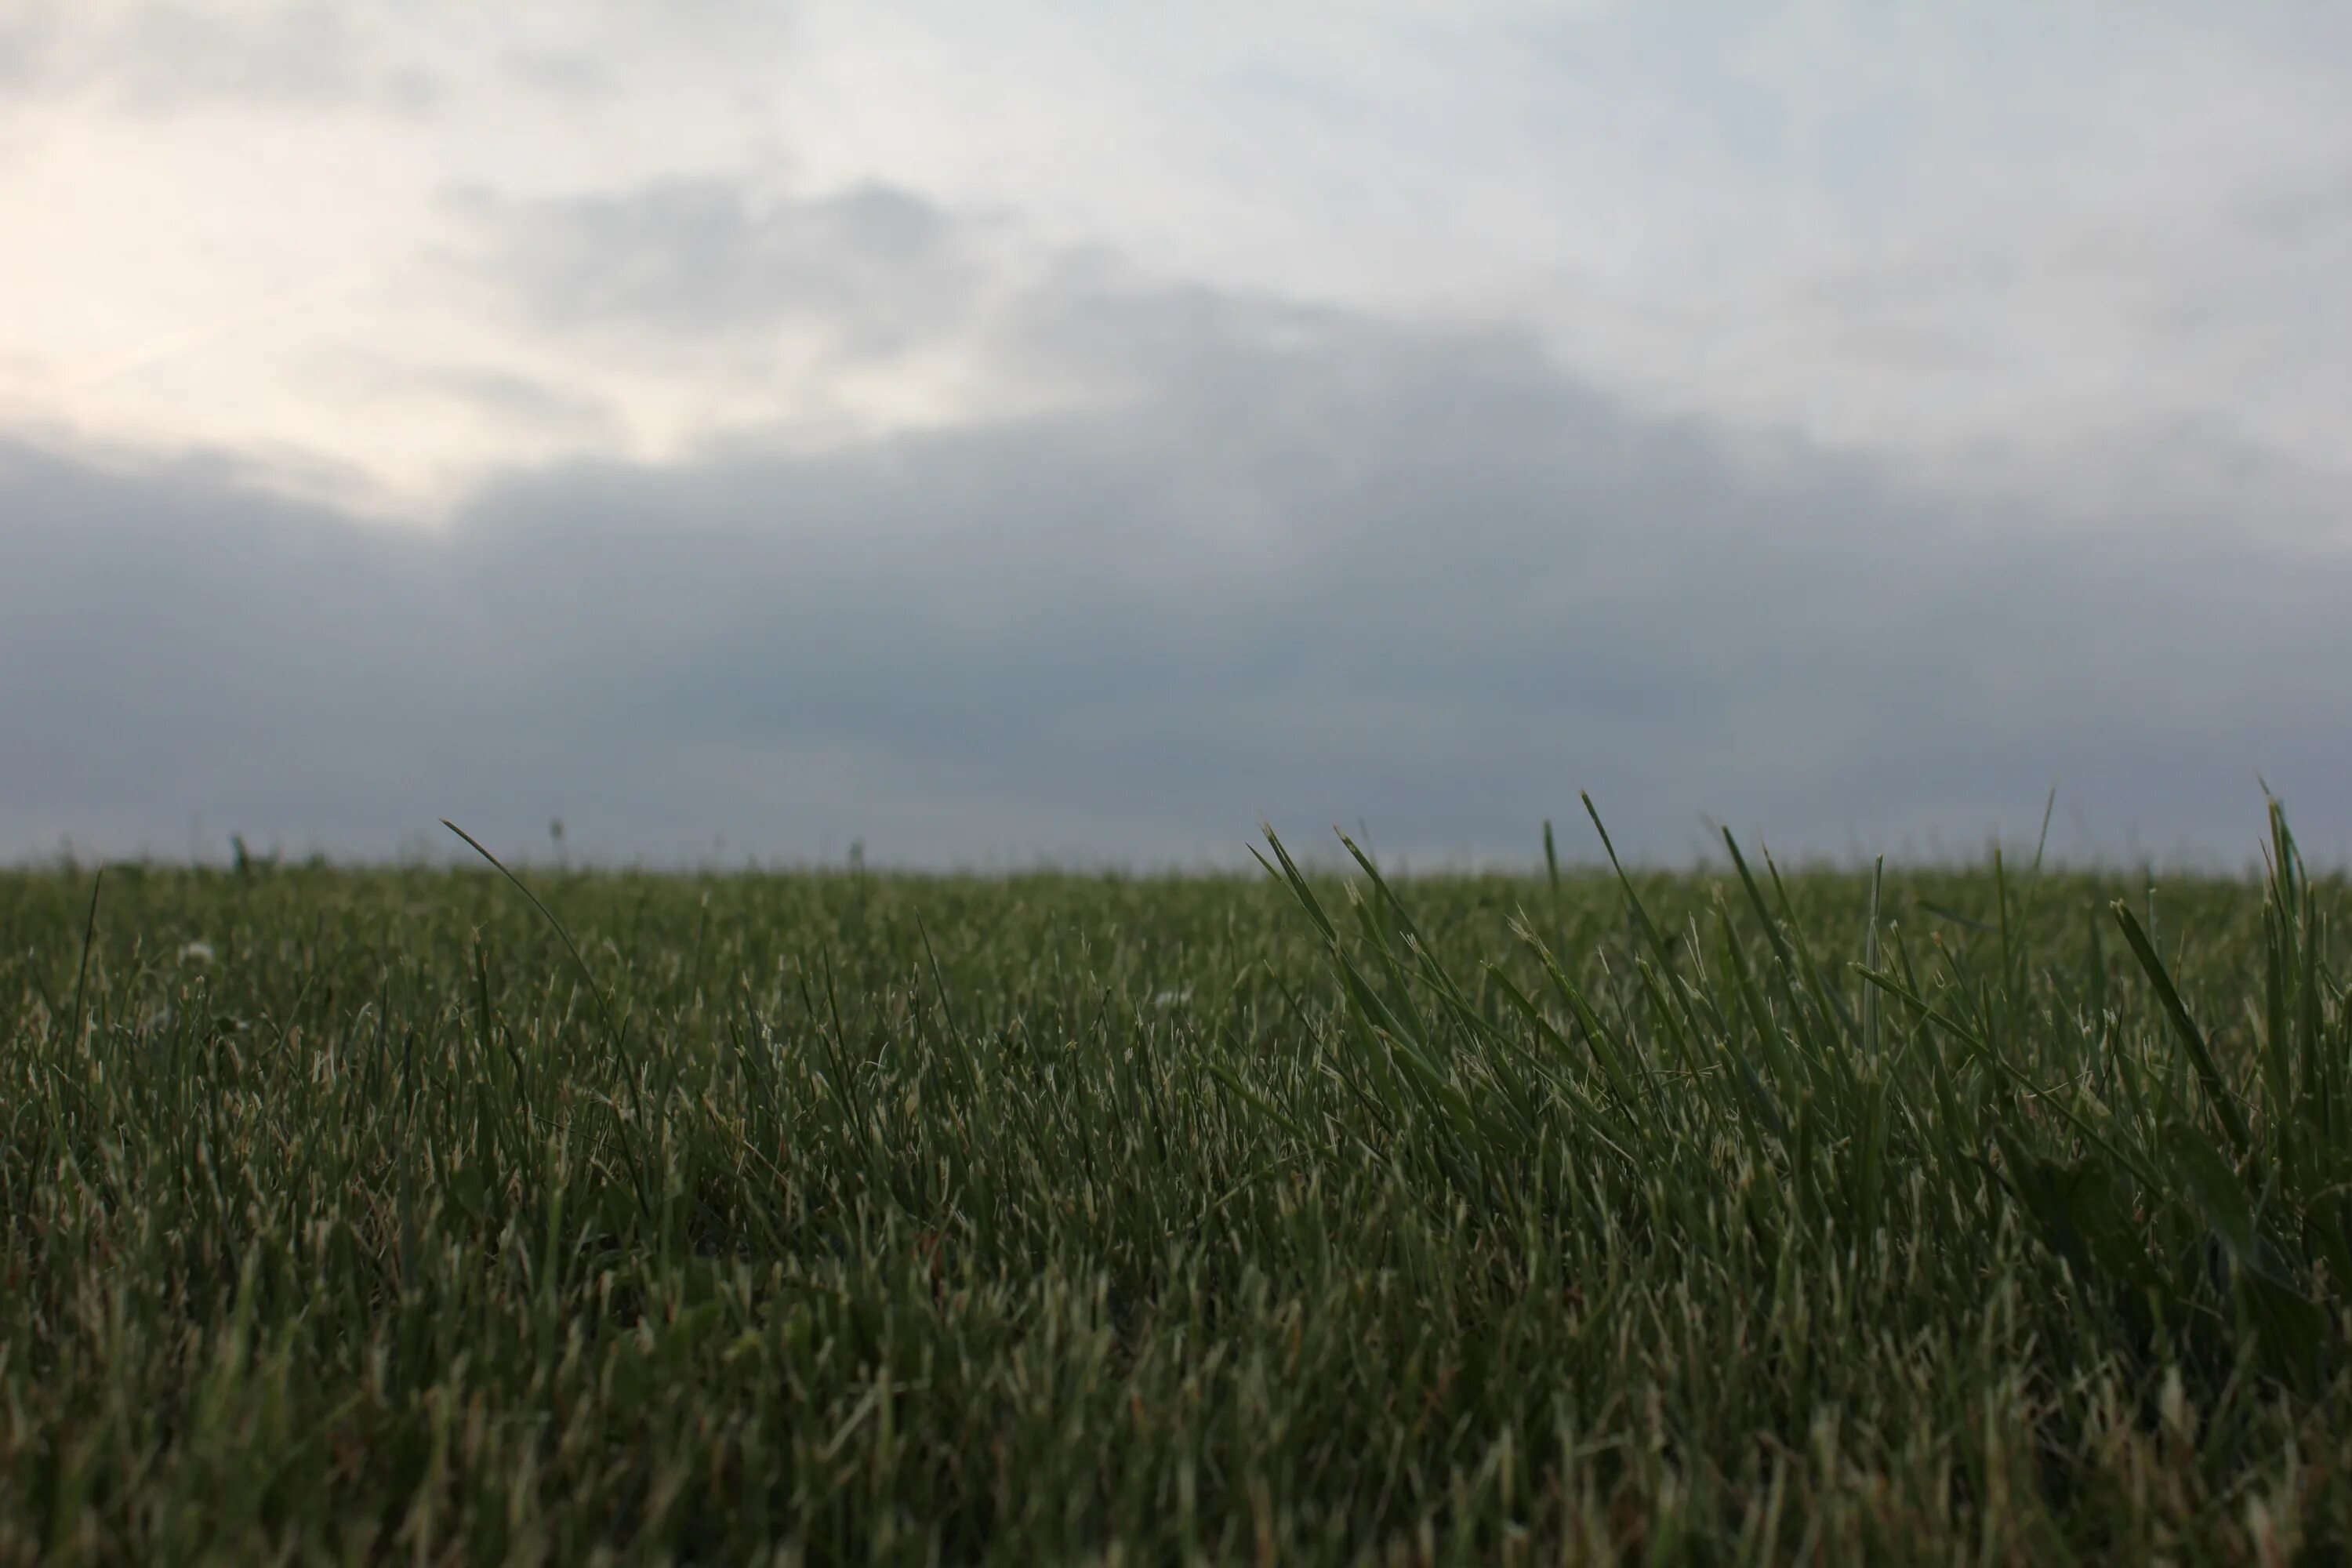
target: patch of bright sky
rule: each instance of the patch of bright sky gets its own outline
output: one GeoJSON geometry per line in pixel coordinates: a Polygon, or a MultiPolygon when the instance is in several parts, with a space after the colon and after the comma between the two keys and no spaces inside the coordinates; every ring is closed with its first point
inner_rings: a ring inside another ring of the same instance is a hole
{"type": "Polygon", "coordinates": [[[1932,471],[2095,488],[2075,453],[2188,430],[2341,485],[2352,473],[2336,434],[2352,402],[2352,334],[2335,279],[2352,269],[2352,13],[2330,5],[142,5],[57,4],[0,41],[0,204],[19,240],[0,249],[0,426],[148,449],[215,448],[345,502],[424,515],[496,468],[587,451],[660,459],[733,432],[772,428],[819,441],[884,426],[994,416],[1022,402],[976,329],[874,363],[847,363],[785,333],[727,356],[551,330],[484,271],[478,204],[606,193],[682,174],[807,195],[878,179],[1023,237],[995,260],[1010,278],[1064,247],[1101,247],[1134,274],[1396,315],[1527,323],[1577,371],[1629,400],[1874,452],[1932,471]]]}

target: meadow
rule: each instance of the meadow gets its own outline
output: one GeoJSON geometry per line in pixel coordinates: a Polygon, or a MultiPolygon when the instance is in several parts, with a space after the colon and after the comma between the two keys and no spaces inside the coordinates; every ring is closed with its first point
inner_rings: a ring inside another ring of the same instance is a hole
{"type": "Polygon", "coordinates": [[[922,877],[845,870],[702,876],[495,868],[45,867],[0,877],[0,1562],[820,1563],[2338,1562],[2352,1528],[2352,1049],[2340,941],[2352,888],[2305,873],[2274,812],[2264,874],[2236,878],[1982,865],[1874,870],[1776,868],[1752,851],[1683,874],[1593,866],[1386,881],[1336,845],[1308,872],[1268,839],[1265,872],[1227,878],[922,877]]]}

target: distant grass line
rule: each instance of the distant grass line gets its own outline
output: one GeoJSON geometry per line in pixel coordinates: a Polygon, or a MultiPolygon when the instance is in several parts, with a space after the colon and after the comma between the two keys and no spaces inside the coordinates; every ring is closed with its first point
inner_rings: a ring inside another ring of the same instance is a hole
{"type": "Polygon", "coordinates": [[[1548,827],[1543,875],[1389,879],[1343,837],[1351,875],[1307,869],[1269,832],[1264,879],[642,874],[287,866],[0,874],[0,1562],[520,1561],[1152,1563],[2343,1561],[2352,1524],[2352,1043],[2340,941],[2352,886],[2308,872],[2273,810],[2265,877],[2146,879],[2039,866],[1788,871],[1727,838],[1720,874],[1565,869],[1548,827]]]}

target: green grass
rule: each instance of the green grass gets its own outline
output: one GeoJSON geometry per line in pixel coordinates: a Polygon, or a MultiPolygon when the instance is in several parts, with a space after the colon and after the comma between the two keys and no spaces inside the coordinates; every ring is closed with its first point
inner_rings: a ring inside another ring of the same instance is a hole
{"type": "Polygon", "coordinates": [[[0,877],[0,1561],[822,1562],[2338,1561],[2352,1527],[2352,1044],[2336,942],[2352,889],[2305,877],[2278,821],[2268,879],[2160,880],[2019,868],[1784,873],[1753,854],[1724,874],[1423,879],[1303,874],[1271,843],[1268,876],[1225,879],[566,874],[289,868],[110,869],[0,877]]]}

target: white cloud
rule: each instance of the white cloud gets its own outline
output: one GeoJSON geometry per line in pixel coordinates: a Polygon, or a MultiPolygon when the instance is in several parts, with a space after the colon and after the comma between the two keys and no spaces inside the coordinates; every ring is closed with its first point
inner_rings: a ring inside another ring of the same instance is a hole
{"type": "MultiPolygon", "coordinates": [[[[6,117],[0,198],[38,237],[0,255],[0,289],[19,305],[0,334],[0,423],[168,449],[217,447],[338,479],[387,510],[446,507],[482,473],[593,447],[655,458],[765,421],[822,438],[1024,405],[1006,367],[980,363],[955,311],[899,326],[940,341],[855,373],[761,339],[730,359],[555,322],[501,286],[458,193],[586,213],[665,185],[810,213],[877,187],[999,230],[1009,287],[1061,249],[1101,247],[1136,273],[1402,317],[1538,324],[1577,372],[1651,404],[1910,461],[1949,483],[2115,489],[2085,466],[2103,450],[2185,429],[2346,484],[2336,430],[2352,388],[2332,280],[2352,258],[2352,132],[2338,110],[2352,78],[2352,20],[2314,7],[1728,5],[1192,7],[701,3],[688,7],[104,4],[32,12],[0,45],[27,89],[6,117]],[[494,379],[599,410],[570,423],[501,412],[459,390],[494,379]]],[[[692,276],[690,267],[641,283],[673,295],[672,336],[746,274],[692,276]]]]}
{"type": "Polygon", "coordinates": [[[292,486],[394,514],[436,511],[488,469],[583,447],[540,419],[503,418],[452,387],[490,376],[604,407],[593,439],[651,454],[700,435],[730,389],[579,349],[515,314],[506,291],[452,265],[472,238],[457,190],[540,199],[695,172],[780,164],[766,110],[740,73],[778,49],[775,22],[712,6],[666,14],[706,25],[657,27],[634,7],[335,6],[333,25],[303,22],[318,6],[247,5],[184,12],[116,3],[53,12],[28,90],[0,116],[0,205],[27,216],[31,242],[0,249],[0,288],[14,303],[0,337],[0,426],[161,450],[222,449],[278,465],[292,486]],[[184,32],[208,64],[165,96],[146,92],[140,63],[184,32]],[[431,86],[400,105],[332,85],[360,78],[359,59],[400,61],[397,71],[431,86]],[[609,99],[551,83],[548,57],[619,67],[628,89],[609,99]]]}
{"type": "Polygon", "coordinates": [[[2352,16],[2303,6],[1622,6],[1567,19],[1465,7],[1365,20],[1328,11],[1184,33],[1116,18],[1076,26],[1041,5],[876,19],[867,9],[818,8],[805,89],[784,106],[812,168],[836,178],[878,172],[1020,214],[1043,234],[1114,242],[1160,272],[1386,312],[1538,321],[1577,371],[1659,406],[1808,437],[1927,466],[1942,482],[2021,493],[2063,479],[2088,496],[2114,481],[2080,468],[2125,437],[2160,445],[2185,425],[2352,484],[2334,433],[2352,399],[2352,360],[2331,281],[2350,257],[2352,16]],[[2256,231],[2245,216],[2285,203],[2309,213],[2299,238],[2256,231]]]}

